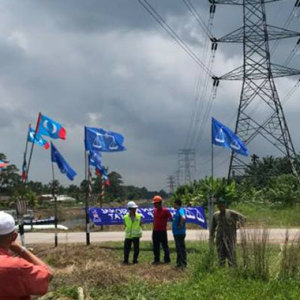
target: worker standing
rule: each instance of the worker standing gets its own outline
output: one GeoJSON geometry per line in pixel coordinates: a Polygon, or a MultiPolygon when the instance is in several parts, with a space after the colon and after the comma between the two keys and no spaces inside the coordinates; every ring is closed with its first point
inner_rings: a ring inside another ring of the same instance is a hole
{"type": "Polygon", "coordinates": [[[142,215],[138,213],[135,212],[138,207],[134,201],[130,201],[127,205],[127,208],[129,212],[123,217],[125,229],[124,253],[124,259],[123,264],[128,264],[129,262],[129,256],[131,248],[132,242],[134,246],[133,263],[133,264],[137,264],[138,262],[139,250],[140,239],[142,235],[142,215]]]}
{"type": "Polygon", "coordinates": [[[218,201],[218,207],[219,211],[214,214],[211,227],[210,237],[210,241],[213,242],[216,233],[216,244],[220,266],[225,266],[226,260],[227,259],[229,266],[236,267],[236,250],[237,230],[239,225],[243,226],[246,220],[246,218],[241,214],[235,211],[226,208],[226,201],[221,198],[218,201]]]}
{"type": "Polygon", "coordinates": [[[167,224],[168,220],[172,220],[172,216],[168,209],[162,206],[162,197],[157,195],[153,197],[154,212],[154,216],[153,231],[152,236],[154,256],[154,260],[152,264],[160,264],[160,243],[164,251],[164,263],[170,263],[170,253],[168,244],[167,229],[167,224]]]}
{"type": "Polygon", "coordinates": [[[182,208],[182,203],[180,199],[175,199],[174,203],[174,207],[176,210],[176,212],[173,219],[172,230],[174,237],[176,249],[177,256],[176,267],[179,268],[186,268],[187,266],[187,258],[185,242],[186,232],[186,219],[185,210],[186,209],[182,208]]]}

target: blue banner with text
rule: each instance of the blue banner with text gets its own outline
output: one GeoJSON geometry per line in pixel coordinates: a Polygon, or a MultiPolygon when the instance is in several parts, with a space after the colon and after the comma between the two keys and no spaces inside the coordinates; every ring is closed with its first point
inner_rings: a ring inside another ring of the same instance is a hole
{"type": "MultiPolygon", "coordinates": [[[[90,208],[89,211],[90,220],[97,226],[106,225],[118,225],[123,224],[123,217],[128,211],[126,208],[120,207],[118,208],[90,208]]],[[[202,207],[185,207],[186,219],[187,223],[192,223],[200,226],[207,229],[207,223],[204,208],[202,207]]],[[[153,208],[138,208],[136,211],[142,215],[142,223],[153,223],[153,208]]],[[[176,211],[174,208],[167,208],[173,216],[176,211]]]]}

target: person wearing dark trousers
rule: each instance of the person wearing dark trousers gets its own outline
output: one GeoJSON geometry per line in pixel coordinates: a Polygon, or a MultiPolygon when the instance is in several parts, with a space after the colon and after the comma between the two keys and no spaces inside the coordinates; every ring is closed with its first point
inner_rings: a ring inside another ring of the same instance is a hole
{"type": "Polygon", "coordinates": [[[124,244],[124,259],[123,263],[126,264],[130,263],[129,262],[129,255],[131,250],[132,244],[133,243],[134,250],[133,259],[133,264],[139,263],[138,262],[139,250],[140,238],[131,238],[133,239],[126,238],[124,244]]]}
{"type": "Polygon", "coordinates": [[[142,220],[141,222],[142,215],[135,212],[138,207],[133,201],[129,201],[127,205],[127,208],[129,212],[124,217],[125,234],[124,249],[124,257],[123,264],[128,264],[129,262],[129,256],[132,244],[134,245],[133,264],[137,264],[138,263],[139,251],[139,247],[140,239],[142,235],[142,220]]]}
{"type": "Polygon", "coordinates": [[[176,249],[177,256],[176,267],[181,268],[186,268],[187,266],[187,258],[185,242],[186,232],[186,222],[185,209],[181,207],[182,203],[180,199],[176,199],[174,202],[174,207],[176,210],[176,212],[173,219],[172,230],[174,237],[176,249]]]}
{"type": "Polygon", "coordinates": [[[172,220],[172,216],[168,209],[162,206],[162,196],[154,196],[153,200],[154,210],[154,218],[152,238],[153,244],[154,260],[152,264],[160,264],[160,245],[162,246],[164,253],[164,263],[170,263],[170,253],[168,244],[167,229],[167,224],[168,220],[172,220]]]}

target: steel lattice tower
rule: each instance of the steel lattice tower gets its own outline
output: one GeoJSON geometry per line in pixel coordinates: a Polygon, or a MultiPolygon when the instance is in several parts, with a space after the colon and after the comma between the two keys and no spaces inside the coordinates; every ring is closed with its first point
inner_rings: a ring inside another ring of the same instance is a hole
{"type": "Polygon", "coordinates": [[[196,150],[190,149],[182,149],[180,150],[179,151],[178,160],[178,164],[180,175],[183,174],[184,174],[184,184],[187,184],[191,182],[193,177],[192,174],[195,173],[196,168],[195,151],[196,150]]]}
{"type": "MultiPolygon", "coordinates": [[[[266,24],[266,18],[265,3],[275,2],[281,0],[209,0],[212,6],[219,4],[229,4],[243,7],[243,26],[236,30],[217,40],[217,42],[238,43],[243,43],[244,62],[242,66],[220,77],[219,80],[243,80],[242,90],[241,92],[235,131],[240,138],[248,145],[256,136],[261,135],[283,154],[289,158],[295,173],[294,162],[296,154],[275,84],[274,78],[295,75],[299,75],[300,71],[271,63],[270,58],[269,41],[293,37],[300,36],[300,33],[266,24]],[[263,105],[264,107],[259,111],[264,111],[268,116],[257,113],[257,107],[263,105]]],[[[246,164],[240,157],[232,153],[229,169],[229,177],[243,174],[246,164]]]]}

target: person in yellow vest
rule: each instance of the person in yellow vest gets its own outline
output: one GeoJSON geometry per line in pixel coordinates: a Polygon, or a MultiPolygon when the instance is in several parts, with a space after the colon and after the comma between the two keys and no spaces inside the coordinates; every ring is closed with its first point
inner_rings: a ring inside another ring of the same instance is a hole
{"type": "Polygon", "coordinates": [[[139,248],[140,239],[142,235],[142,215],[138,213],[135,212],[138,207],[134,201],[130,201],[127,205],[128,213],[123,217],[125,229],[124,253],[124,259],[123,264],[128,264],[129,262],[129,256],[131,248],[132,242],[134,246],[133,263],[134,264],[138,264],[139,248]]]}

